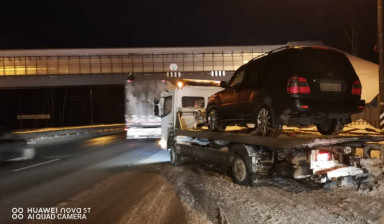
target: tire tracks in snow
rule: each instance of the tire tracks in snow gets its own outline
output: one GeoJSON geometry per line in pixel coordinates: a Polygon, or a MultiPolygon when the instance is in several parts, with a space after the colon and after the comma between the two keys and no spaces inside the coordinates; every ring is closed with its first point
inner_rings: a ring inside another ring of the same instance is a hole
{"type": "Polygon", "coordinates": [[[240,186],[235,184],[227,177],[212,171],[193,166],[189,167],[177,168],[184,170],[178,175],[183,176],[178,183],[178,191],[181,197],[189,198],[186,202],[186,206],[190,206],[201,213],[205,214],[208,219],[214,223],[294,223],[298,222],[315,223],[369,223],[362,217],[346,217],[332,209],[332,204],[317,203],[318,193],[321,197],[328,196],[331,192],[326,192],[322,189],[312,189],[293,180],[287,180],[290,188],[299,188],[301,192],[292,192],[287,190],[279,183],[274,182],[268,186],[250,187],[240,186]]]}
{"type": "MultiPolygon", "coordinates": [[[[339,223],[350,223],[342,217],[335,217],[327,210],[315,205],[314,203],[308,205],[302,201],[296,200],[291,197],[293,196],[287,196],[287,194],[280,189],[271,187],[262,187],[264,188],[257,189],[270,198],[278,201],[282,201],[287,207],[284,208],[284,210],[295,211],[295,212],[291,214],[296,214],[298,219],[306,220],[307,223],[318,223],[320,222],[326,224],[326,223],[330,224],[339,223]]],[[[315,192],[312,193],[316,194],[315,192]]]]}

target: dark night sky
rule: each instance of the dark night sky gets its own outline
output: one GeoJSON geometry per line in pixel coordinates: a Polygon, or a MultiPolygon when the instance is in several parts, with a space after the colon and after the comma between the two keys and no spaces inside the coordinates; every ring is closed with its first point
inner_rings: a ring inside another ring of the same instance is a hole
{"type": "Polygon", "coordinates": [[[376,0],[233,0],[197,0],[193,1],[159,0],[119,0],[101,1],[79,0],[51,0],[47,1],[2,1],[0,20],[1,31],[0,36],[0,49],[48,48],[84,48],[115,47],[199,46],[240,45],[279,44],[294,40],[321,40],[327,44],[349,51],[349,45],[343,33],[351,27],[357,28],[360,39],[360,48],[359,55],[372,60],[376,58],[373,49],[376,42],[376,25],[377,17],[376,0]]]}

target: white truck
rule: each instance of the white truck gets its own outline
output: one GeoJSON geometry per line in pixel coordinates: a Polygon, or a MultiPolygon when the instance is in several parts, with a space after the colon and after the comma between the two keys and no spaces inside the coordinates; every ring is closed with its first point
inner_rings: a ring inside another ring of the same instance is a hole
{"type": "Polygon", "coordinates": [[[219,82],[204,80],[180,80],[182,81],[167,82],[167,89],[161,93],[160,97],[155,99],[156,107],[155,114],[161,118],[161,136],[160,145],[162,149],[168,149],[168,141],[173,135],[174,129],[196,129],[200,124],[204,122],[204,112],[208,102],[208,98],[214,93],[218,92],[223,88],[219,87],[219,82]]]}
{"type": "Polygon", "coordinates": [[[160,95],[166,88],[165,82],[160,80],[142,80],[138,81],[134,80],[127,80],[125,87],[125,122],[126,138],[128,139],[161,138],[161,118],[154,116],[154,103],[153,101],[155,97],[160,95]]]}
{"type": "Polygon", "coordinates": [[[282,134],[277,137],[253,136],[247,130],[240,131],[211,132],[203,128],[199,128],[198,124],[204,122],[204,108],[207,104],[207,99],[211,94],[220,90],[218,86],[196,85],[189,81],[179,83],[177,87],[168,85],[168,90],[164,91],[155,101],[155,114],[162,118],[161,147],[170,151],[171,163],[176,166],[182,164],[187,157],[210,163],[218,164],[231,170],[234,182],[246,185],[253,185],[263,182],[273,174],[292,176],[297,179],[310,179],[320,183],[335,181],[342,183],[346,180],[360,180],[368,176],[368,171],[360,165],[356,150],[363,151],[364,157],[369,157],[373,149],[380,152],[382,159],[384,152],[383,145],[376,143],[384,140],[384,135],[334,136],[322,136],[312,135],[297,137],[282,134]]]}

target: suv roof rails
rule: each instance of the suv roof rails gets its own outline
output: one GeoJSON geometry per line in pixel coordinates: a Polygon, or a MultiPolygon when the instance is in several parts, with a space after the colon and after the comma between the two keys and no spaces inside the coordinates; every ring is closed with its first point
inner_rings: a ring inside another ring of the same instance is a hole
{"type": "Polygon", "coordinates": [[[329,47],[323,46],[302,46],[294,45],[293,43],[289,42],[284,46],[280,47],[279,47],[270,51],[266,52],[263,53],[258,56],[254,57],[248,62],[256,60],[263,57],[271,54],[274,53],[281,51],[285,49],[294,48],[311,48],[326,49],[330,49],[329,47]]]}
{"type": "Polygon", "coordinates": [[[261,54],[261,55],[255,57],[250,60],[251,61],[252,61],[256,60],[260,58],[271,54],[285,49],[292,48],[292,44],[291,46],[289,43],[285,46],[283,46],[272,50],[261,54]]]}

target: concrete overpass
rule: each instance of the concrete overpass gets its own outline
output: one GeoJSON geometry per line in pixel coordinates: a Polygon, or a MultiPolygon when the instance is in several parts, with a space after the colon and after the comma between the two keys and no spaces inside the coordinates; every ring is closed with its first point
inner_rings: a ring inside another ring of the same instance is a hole
{"type": "Polygon", "coordinates": [[[163,79],[167,77],[200,78],[213,78],[223,80],[227,79],[237,68],[251,59],[263,53],[285,45],[269,45],[265,46],[208,47],[157,48],[96,49],[67,49],[45,50],[0,50],[0,87],[5,88],[20,87],[86,85],[123,84],[132,73],[137,79],[163,79]]]}

